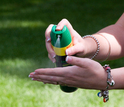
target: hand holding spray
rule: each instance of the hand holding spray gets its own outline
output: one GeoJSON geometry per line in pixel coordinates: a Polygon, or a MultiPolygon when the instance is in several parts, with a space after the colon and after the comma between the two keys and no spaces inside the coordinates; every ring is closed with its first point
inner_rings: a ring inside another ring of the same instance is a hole
{"type": "MultiPolygon", "coordinates": [[[[59,67],[72,66],[65,61],[66,57],[67,56],[65,52],[67,48],[71,48],[69,47],[73,46],[71,35],[67,27],[65,25],[61,31],[57,31],[56,29],[56,25],[55,24],[52,28],[50,36],[51,36],[51,43],[53,47],[54,51],[56,54],[56,66],[59,67]]],[[[75,87],[62,86],[60,85],[61,90],[65,92],[73,92],[77,90],[77,88],[75,87]]]]}

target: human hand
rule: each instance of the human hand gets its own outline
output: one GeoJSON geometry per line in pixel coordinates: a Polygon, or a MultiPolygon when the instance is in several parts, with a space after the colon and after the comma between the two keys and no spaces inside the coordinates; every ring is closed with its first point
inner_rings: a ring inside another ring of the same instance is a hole
{"type": "Polygon", "coordinates": [[[38,69],[31,73],[30,73],[29,77],[36,81],[42,81],[43,83],[56,84],[62,85],[66,85],[70,87],[75,87],[87,89],[96,89],[103,90],[105,89],[107,85],[106,83],[107,77],[106,73],[101,65],[97,62],[87,58],[79,58],[72,56],[67,56],[66,61],[70,64],[74,66],[63,67],[53,68],[46,68],[38,69]]]}
{"type": "MultiPolygon", "coordinates": [[[[74,46],[71,47],[66,50],[66,55],[75,55],[80,57],[85,55],[86,51],[86,46],[87,46],[86,42],[82,38],[73,28],[71,24],[70,24],[68,20],[65,19],[61,20],[58,24],[56,28],[56,30],[62,30],[65,24],[67,26],[71,34],[73,43],[74,46]]],[[[48,52],[48,56],[54,63],[55,61],[55,53],[51,45],[51,41],[50,36],[51,30],[53,26],[53,24],[49,25],[45,32],[46,42],[46,47],[48,52]]]]}

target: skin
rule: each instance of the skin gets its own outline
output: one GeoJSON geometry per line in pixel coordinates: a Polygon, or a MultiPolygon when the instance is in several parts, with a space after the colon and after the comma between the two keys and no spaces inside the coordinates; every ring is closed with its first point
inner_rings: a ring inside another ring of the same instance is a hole
{"type": "MultiPolygon", "coordinates": [[[[124,33],[124,14],[122,14],[122,15],[118,21],[114,24],[104,28],[92,35],[96,37],[100,44],[100,49],[99,53],[95,59],[96,60],[102,60],[106,59],[108,55],[109,47],[108,41],[109,41],[111,49],[110,52],[109,60],[111,60],[119,58],[124,56],[124,41],[123,43],[124,35],[123,37],[124,33]],[[101,36],[102,35],[104,36],[101,36]]],[[[57,30],[61,30],[65,24],[69,28],[71,35],[73,39],[74,46],[66,50],[66,54],[70,56],[75,54],[80,57],[85,57],[92,58],[90,57],[94,55],[95,51],[96,53],[97,46],[95,42],[92,38],[85,38],[85,40],[81,38],[81,36],[74,30],[72,26],[67,19],[63,19],[58,23],[57,28],[57,30]]],[[[52,23],[51,26],[50,24],[46,30],[45,34],[46,40],[46,47],[48,52],[48,56],[54,63],[55,61],[55,54],[51,46],[50,35],[51,29],[53,25],[52,23]]]]}
{"type": "Polygon", "coordinates": [[[35,70],[35,74],[33,73],[30,74],[30,77],[34,79],[33,80],[43,81],[44,82],[51,83],[55,84],[53,83],[60,82],[58,83],[62,85],[66,84],[68,86],[74,87],[87,88],[91,88],[91,86],[96,89],[104,89],[102,88],[106,87],[106,73],[105,73],[103,68],[98,62],[91,60],[88,58],[78,58],[70,56],[66,58],[67,62],[75,66],[69,67],[64,67],[64,69],[62,68],[51,68],[39,69],[35,70]],[[99,78],[100,82],[101,83],[97,83],[100,85],[96,85],[96,82],[99,78]],[[96,78],[94,80],[94,76],[98,78],[96,78]],[[92,67],[90,66],[89,68],[89,65],[92,65],[92,67]],[[100,84],[104,84],[104,86],[102,85],[100,84]],[[94,69],[91,68],[96,68],[94,69]],[[101,72],[98,71],[103,71],[101,72]],[[88,73],[85,72],[90,72],[88,73]]]}
{"type": "MultiPolygon", "coordinates": [[[[66,62],[72,65],[72,66],[67,67],[49,68],[44,68],[38,69],[31,73],[30,73],[29,77],[33,79],[31,80],[37,81],[41,81],[45,83],[54,84],[60,83],[58,84],[63,85],[67,84],[66,85],[68,86],[81,88],[86,89],[92,89],[105,90],[105,89],[107,85],[106,81],[107,79],[107,74],[102,66],[96,61],[89,59],[95,53],[97,48],[97,44],[95,42],[92,38],[88,38],[82,39],[80,35],[76,32],[68,21],[69,20],[63,19],[58,24],[56,30],[61,30],[65,24],[69,29],[73,40],[74,46],[66,50],[66,54],[68,55],[66,58],[66,62]],[[74,55],[75,53],[77,57],[76,57],[70,55],[74,55]],[[86,58],[83,57],[88,57],[86,58]]],[[[108,59],[111,60],[119,58],[124,56],[124,41],[123,43],[124,37],[124,14],[122,14],[122,15],[118,21],[114,24],[102,29],[93,35],[94,36],[96,37],[100,44],[100,50],[98,54],[95,58],[97,60],[104,60],[108,56],[109,48],[109,42],[110,44],[111,49],[110,51],[110,55],[108,59]]],[[[124,78],[123,80],[124,74],[124,67],[120,68],[112,69],[111,72],[112,75],[116,84],[108,89],[124,89],[124,78]]],[[[54,63],[55,61],[55,54],[51,46],[50,36],[50,32],[53,25],[52,24],[47,27],[45,34],[46,40],[46,47],[48,52],[48,56],[54,63]]]]}
{"type": "MultiPolygon", "coordinates": [[[[62,30],[62,29],[64,26],[65,24],[67,26],[70,32],[73,39],[74,48],[71,48],[69,49],[72,50],[74,49],[74,51],[69,52],[69,50],[66,50],[66,54],[68,55],[72,55],[76,53],[78,57],[79,56],[83,56],[81,54],[85,52],[87,50],[81,50],[83,49],[81,48],[85,49],[84,48],[84,46],[88,44],[85,44],[85,40],[83,40],[81,36],[75,31],[71,25],[66,19],[62,19],[58,24],[56,30],[62,30]],[[78,47],[80,46],[83,48],[78,47]]],[[[51,26],[50,24],[46,30],[45,34],[46,40],[46,47],[48,52],[48,56],[54,63],[55,61],[55,53],[53,49],[52,48],[51,43],[50,34],[53,24],[51,24],[51,26]]]]}

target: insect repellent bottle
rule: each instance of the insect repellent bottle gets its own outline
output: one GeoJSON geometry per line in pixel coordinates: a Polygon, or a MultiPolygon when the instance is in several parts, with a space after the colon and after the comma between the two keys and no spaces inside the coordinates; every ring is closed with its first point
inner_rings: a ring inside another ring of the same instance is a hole
{"type": "MultiPolygon", "coordinates": [[[[65,25],[61,31],[57,31],[56,29],[56,25],[55,24],[52,28],[50,36],[51,36],[51,43],[53,47],[54,51],[56,54],[56,65],[57,67],[61,67],[70,66],[70,64],[69,64],[65,61],[66,57],[66,52],[65,54],[66,49],[72,46],[73,46],[71,35],[67,27],[65,25]]],[[[77,90],[77,88],[75,87],[62,86],[60,85],[61,90],[65,92],[73,92],[77,90]]]]}

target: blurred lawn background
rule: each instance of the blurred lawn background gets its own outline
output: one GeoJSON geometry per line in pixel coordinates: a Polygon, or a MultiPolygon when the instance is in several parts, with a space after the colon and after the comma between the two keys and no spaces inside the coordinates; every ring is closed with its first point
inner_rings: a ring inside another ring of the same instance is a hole
{"type": "MultiPolygon", "coordinates": [[[[34,71],[36,68],[54,67],[54,64],[48,59],[44,41],[45,39],[44,34],[45,30],[49,24],[54,23],[52,24],[56,24],[63,18],[67,18],[80,35],[92,34],[104,27],[105,27],[111,24],[114,24],[124,11],[124,0],[118,0],[120,1],[114,0],[111,1],[107,0],[74,0],[76,1],[68,0],[60,0],[62,1],[56,0],[1,0],[0,5],[0,107],[105,107],[103,106],[110,107],[123,107],[124,103],[123,98],[124,100],[123,90],[110,90],[110,98],[109,102],[105,103],[102,102],[102,98],[98,98],[97,95],[98,90],[92,90],[78,89],[76,92],[68,94],[61,91],[58,86],[50,85],[45,85],[40,82],[35,82],[28,78],[29,73],[34,71]]],[[[123,58],[117,60],[104,62],[100,64],[109,63],[112,68],[120,67],[124,65],[123,62],[123,58]]]]}

